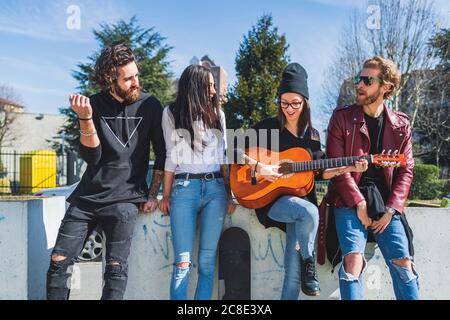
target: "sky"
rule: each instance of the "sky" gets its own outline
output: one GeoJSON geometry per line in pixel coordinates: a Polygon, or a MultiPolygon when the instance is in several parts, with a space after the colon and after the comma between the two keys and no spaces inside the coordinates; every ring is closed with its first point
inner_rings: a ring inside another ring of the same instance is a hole
{"type": "MultiPolygon", "coordinates": [[[[134,14],[143,28],[152,28],[166,38],[165,43],[173,47],[169,55],[172,73],[178,78],[193,56],[201,57],[206,54],[218,65],[222,66],[228,74],[230,86],[236,81],[234,62],[240,43],[259,17],[265,14],[271,14],[280,34],[284,33],[290,46],[288,52],[292,62],[298,62],[304,66],[309,75],[308,82],[314,115],[319,116],[318,110],[321,99],[321,89],[325,71],[331,62],[338,42],[341,28],[354,10],[366,10],[361,0],[234,0],[215,1],[195,0],[184,1],[164,0],[57,0],[1,0],[0,5],[0,83],[13,87],[20,95],[27,112],[51,114],[58,114],[58,108],[68,106],[68,94],[76,92],[77,82],[71,75],[79,62],[87,62],[87,57],[99,49],[91,31],[101,23],[114,23],[121,19],[128,21],[134,14]],[[71,18],[79,10],[80,25],[72,24],[71,18]]],[[[446,0],[434,0],[442,24],[448,27],[450,20],[450,2],[446,0]]]]}

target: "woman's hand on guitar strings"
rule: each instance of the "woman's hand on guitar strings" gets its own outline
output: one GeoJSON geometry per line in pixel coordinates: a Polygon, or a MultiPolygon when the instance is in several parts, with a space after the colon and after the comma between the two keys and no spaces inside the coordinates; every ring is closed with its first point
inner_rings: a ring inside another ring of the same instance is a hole
{"type": "Polygon", "coordinates": [[[275,181],[283,175],[277,171],[281,167],[277,165],[269,165],[258,163],[257,168],[257,173],[263,177],[266,180],[270,182],[274,182],[275,181]]]}

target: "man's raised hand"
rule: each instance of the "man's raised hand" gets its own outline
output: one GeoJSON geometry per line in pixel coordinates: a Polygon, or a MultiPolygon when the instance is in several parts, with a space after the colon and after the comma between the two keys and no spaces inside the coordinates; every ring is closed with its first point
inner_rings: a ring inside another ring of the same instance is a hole
{"type": "Polygon", "coordinates": [[[83,119],[88,119],[92,118],[92,108],[90,104],[89,98],[82,95],[72,94],[69,96],[69,100],[71,105],[72,110],[77,114],[78,118],[83,119]]]}

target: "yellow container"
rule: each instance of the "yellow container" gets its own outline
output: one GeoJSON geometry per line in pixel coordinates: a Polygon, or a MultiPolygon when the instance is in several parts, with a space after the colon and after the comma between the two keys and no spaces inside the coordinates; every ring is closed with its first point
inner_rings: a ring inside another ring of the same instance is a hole
{"type": "Polygon", "coordinates": [[[0,178],[0,193],[7,194],[5,193],[10,194],[11,192],[10,180],[6,178],[0,178]]]}
{"type": "Polygon", "coordinates": [[[36,151],[31,151],[24,154],[20,157],[20,189],[21,193],[33,193],[44,188],[52,188],[56,187],[56,152],[49,150],[40,150],[36,151]]]}

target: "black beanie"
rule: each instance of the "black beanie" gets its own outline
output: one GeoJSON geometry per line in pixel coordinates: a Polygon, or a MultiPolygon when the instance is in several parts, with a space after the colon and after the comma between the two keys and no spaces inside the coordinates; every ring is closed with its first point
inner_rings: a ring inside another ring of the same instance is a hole
{"type": "Polygon", "coordinates": [[[287,66],[283,72],[281,81],[279,87],[278,93],[280,98],[283,93],[290,92],[301,94],[303,96],[307,99],[309,99],[308,87],[307,82],[307,73],[305,69],[301,65],[297,63],[291,63],[287,66]]]}

